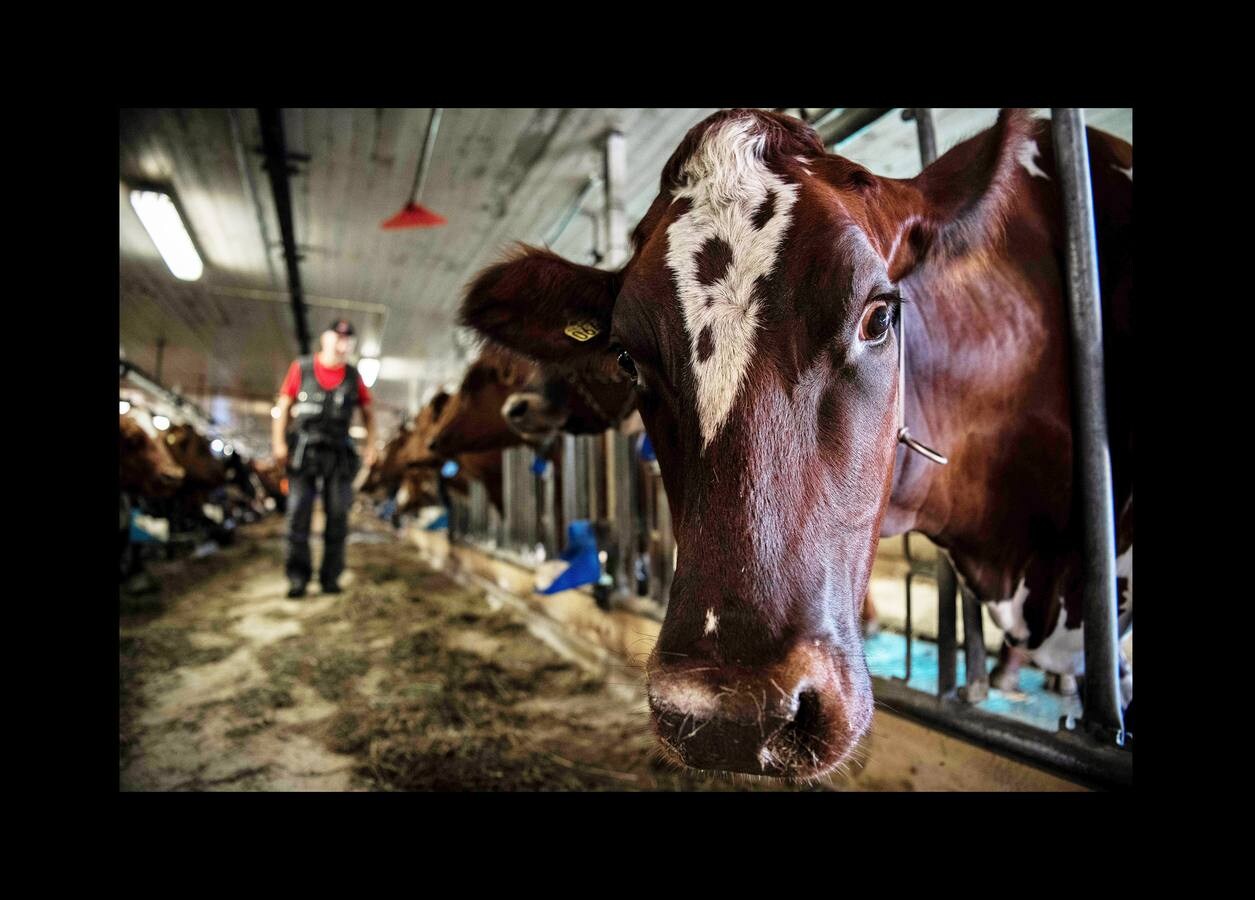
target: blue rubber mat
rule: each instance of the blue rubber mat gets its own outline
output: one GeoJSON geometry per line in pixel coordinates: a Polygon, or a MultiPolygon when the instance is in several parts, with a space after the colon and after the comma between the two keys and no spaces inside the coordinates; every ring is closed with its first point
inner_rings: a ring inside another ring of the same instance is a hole
{"type": "MultiPolygon", "coordinates": [[[[1070,715],[1079,718],[1082,710],[1079,697],[1066,697],[1045,690],[1045,672],[1025,666],[1019,674],[1020,691],[1005,692],[990,687],[988,699],[976,705],[978,709],[1024,722],[1050,732],[1057,731],[1061,716],[1070,715]]],[[[902,635],[882,631],[864,642],[869,671],[875,677],[901,679],[905,674],[906,638],[902,635]]],[[[912,642],[912,669],[909,687],[932,695],[936,695],[938,679],[938,652],[936,643],[916,638],[912,642]]],[[[957,656],[957,684],[962,685],[967,677],[963,650],[960,645],[957,656]]],[[[985,661],[991,671],[997,660],[990,654],[985,661]]]]}

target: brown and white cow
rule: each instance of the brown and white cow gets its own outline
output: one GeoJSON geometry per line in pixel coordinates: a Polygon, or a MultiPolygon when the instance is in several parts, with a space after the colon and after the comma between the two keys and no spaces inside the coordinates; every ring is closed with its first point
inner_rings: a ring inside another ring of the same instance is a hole
{"type": "MultiPolygon", "coordinates": [[[[680,552],[666,618],[646,671],[653,723],[667,754],[690,766],[805,778],[829,772],[850,755],[872,720],[873,698],[857,622],[879,536],[914,529],[947,550],[966,586],[1005,614],[998,620],[1042,659],[1075,667],[1072,609],[1049,611],[1076,568],[1067,324],[1063,288],[1064,235],[1049,123],[1006,110],[991,129],[954,147],[913,180],[887,179],[825,150],[815,131],[795,120],[753,109],[717,112],[692,129],[666,164],[657,197],[632,235],[634,255],[614,273],[570,263],[546,251],[525,248],[475,279],[462,306],[462,320],[495,341],[544,363],[598,365],[614,357],[639,383],[638,407],[656,447],[680,552]],[[899,414],[914,437],[950,456],[941,467],[899,444],[899,414]],[[906,317],[903,390],[899,393],[899,319],[906,317]]],[[[1093,130],[1089,137],[1103,294],[1111,445],[1117,510],[1131,499],[1131,147],[1093,130]]]]}
{"type": "Polygon", "coordinates": [[[184,470],[172,458],[163,443],[151,437],[132,415],[121,415],[119,426],[119,486],[122,491],[145,497],[160,499],[173,497],[184,481],[184,470]]]}

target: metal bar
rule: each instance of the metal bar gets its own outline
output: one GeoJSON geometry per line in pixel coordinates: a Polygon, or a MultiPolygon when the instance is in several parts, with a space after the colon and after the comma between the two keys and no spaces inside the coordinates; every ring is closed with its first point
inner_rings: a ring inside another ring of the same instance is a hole
{"type": "Polygon", "coordinates": [[[817,126],[817,130],[825,146],[831,150],[853,137],[891,111],[891,108],[843,108],[840,113],[821,126],[817,126]]]}
{"type": "Polygon", "coordinates": [[[903,118],[909,121],[913,119],[916,123],[918,141],[921,159],[921,165],[924,169],[936,159],[937,153],[934,122],[930,108],[912,108],[904,111],[903,118]]]}
{"type": "Polygon", "coordinates": [[[939,554],[937,562],[938,620],[937,646],[938,650],[938,684],[937,693],[939,697],[946,698],[954,696],[957,682],[957,630],[956,607],[957,581],[955,571],[944,556],[939,554]]]}
{"type": "Polygon", "coordinates": [[[289,156],[285,141],[281,110],[277,108],[258,108],[261,127],[261,134],[266,161],[266,169],[270,180],[276,212],[279,222],[298,346],[302,355],[310,353],[310,337],[298,263],[299,256],[295,237],[289,180],[289,156]]]}
{"type": "Polygon", "coordinates": [[[551,228],[544,239],[544,243],[548,246],[552,246],[562,235],[578,213],[592,192],[601,182],[601,177],[595,174],[588,176],[571,204],[551,228]]]}
{"type": "Polygon", "coordinates": [[[912,584],[915,574],[915,563],[910,550],[909,540],[910,532],[903,533],[903,541],[904,555],[907,559],[908,569],[905,578],[906,608],[905,625],[906,649],[905,670],[904,683],[909,683],[912,671],[913,622],[912,601],[912,584]]]}
{"type": "Polygon", "coordinates": [[[440,124],[443,108],[432,108],[431,114],[415,178],[410,197],[410,205],[416,204],[423,188],[430,165],[431,151],[440,124]]]}
{"type": "Polygon", "coordinates": [[[988,695],[989,682],[986,666],[986,656],[983,631],[983,621],[980,602],[970,591],[963,589],[961,593],[963,613],[966,679],[964,687],[960,689],[959,697],[966,702],[973,704],[983,701],[988,695]]]}
{"type": "Polygon", "coordinates": [[[537,477],[540,484],[541,504],[541,517],[543,538],[547,559],[551,559],[558,555],[558,538],[555,503],[555,478],[551,466],[544,474],[537,477]]]}
{"type": "Polygon", "coordinates": [[[906,717],[926,726],[978,744],[988,749],[1036,766],[1088,787],[1109,790],[1129,789],[1133,782],[1132,752],[1095,740],[1087,734],[1063,729],[1053,733],[967,705],[941,700],[910,688],[894,680],[872,677],[873,689],[878,705],[893,714],[906,717]]]}
{"type": "Polygon", "coordinates": [[[577,502],[577,477],[576,440],[574,435],[563,432],[562,439],[562,510],[563,548],[567,549],[566,537],[570,524],[579,518],[577,502]]]}
{"type": "Polygon", "coordinates": [[[606,264],[614,269],[625,263],[628,257],[628,226],[626,216],[627,167],[625,139],[623,133],[612,129],[606,133],[604,160],[606,251],[606,264]]]}
{"type": "Polygon", "coordinates": [[[609,455],[613,465],[614,504],[613,508],[615,525],[614,531],[617,550],[616,566],[613,574],[616,588],[627,592],[630,597],[635,594],[633,564],[636,528],[633,519],[635,475],[629,437],[615,429],[608,432],[610,447],[609,455]]]}
{"type": "Polygon", "coordinates": [[[1091,181],[1083,111],[1078,108],[1052,109],[1055,158],[1066,222],[1069,317],[1072,345],[1072,402],[1075,443],[1075,482],[1079,491],[1074,506],[1081,519],[1081,543],[1084,580],[1085,725],[1123,744],[1124,730],[1118,678],[1118,644],[1114,501],[1106,418],[1101,303],[1091,181]]]}
{"type": "Polygon", "coordinates": [[[503,451],[502,470],[502,496],[504,523],[504,538],[503,545],[507,547],[513,547],[516,541],[515,534],[515,512],[517,508],[516,488],[511,465],[514,448],[508,448],[503,451]]]}

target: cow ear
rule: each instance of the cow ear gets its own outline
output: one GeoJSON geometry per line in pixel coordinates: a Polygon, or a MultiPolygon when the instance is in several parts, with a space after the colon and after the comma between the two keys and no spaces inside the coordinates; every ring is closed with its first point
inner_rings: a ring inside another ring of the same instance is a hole
{"type": "Polygon", "coordinates": [[[486,269],[471,283],[461,308],[460,321],[508,349],[540,362],[575,362],[607,349],[618,274],[572,263],[548,251],[522,246],[512,258],[486,269]]]}
{"type": "Polygon", "coordinates": [[[1029,111],[1004,109],[991,129],[953,147],[907,184],[918,192],[918,204],[902,225],[893,242],[895,249],[889,264],[889,278],[896,282],[926,262],[958,257],[1001,240],[1004,220],[1013,202],[1016,166],[1026,142],[1032,143],[1046,133],[1045,123],[1034,120],[1029,111]]]}

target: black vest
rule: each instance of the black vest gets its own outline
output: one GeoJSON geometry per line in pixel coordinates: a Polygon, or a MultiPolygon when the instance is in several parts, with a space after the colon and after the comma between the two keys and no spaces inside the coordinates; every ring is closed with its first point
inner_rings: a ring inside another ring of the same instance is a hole
{"type": "Polygon", "coordinates": [[[314,375],[313,356],[300,358],[301,381],[296,400],[291,409],[295,430],[306,435],[317,443],[348,443],[353,410],[357,407],[359,399],[358,374],[354,366],[346,364],[344,378],[338,386],[331,390],[323,390],[314,375]]]}

